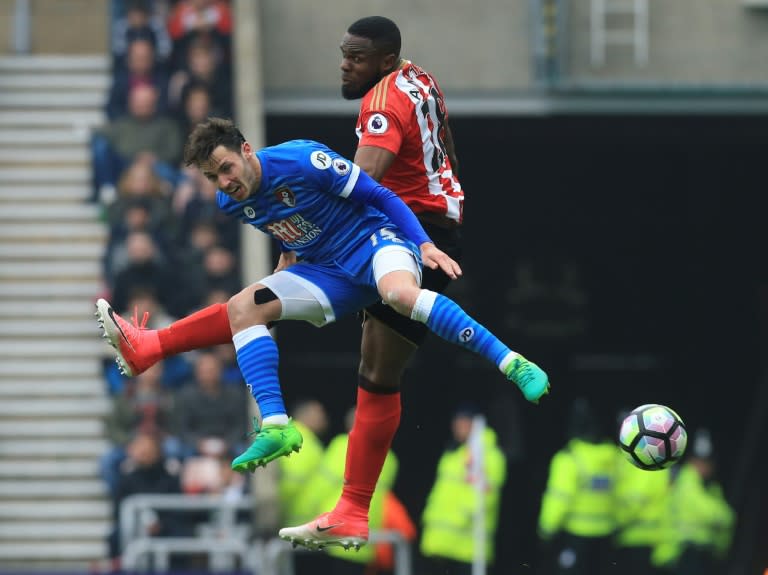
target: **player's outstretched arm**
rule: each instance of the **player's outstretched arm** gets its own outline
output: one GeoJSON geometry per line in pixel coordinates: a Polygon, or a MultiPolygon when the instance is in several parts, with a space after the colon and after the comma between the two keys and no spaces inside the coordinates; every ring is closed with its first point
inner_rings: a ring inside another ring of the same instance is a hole
{"type": "Polygon", "coordinates": [[[452,279],[456,279],[462,275],[462,271],[458,263],[430,242],[419,245],[423,264],[431,269],[440,269],[452,279]]]}

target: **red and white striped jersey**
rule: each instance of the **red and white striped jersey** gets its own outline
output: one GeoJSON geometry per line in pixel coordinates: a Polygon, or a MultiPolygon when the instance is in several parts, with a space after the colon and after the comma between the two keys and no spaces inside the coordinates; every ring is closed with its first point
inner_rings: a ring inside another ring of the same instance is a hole
{"type": "Polygon", "coordinates": [[[394,153],[396,157],[380,183],[395,192],[417,214],[428,212],[437,213],[457,222],[462,222],[464,194],[458,179],[454,174],[445,146],[445,123],[447,115],[443,94],[434,78],[422,69],[409,61],[403,60],[399,68],[380,80],[363,98],[356,127],[360,146],[372,146],[384,148],[394,153]]]}

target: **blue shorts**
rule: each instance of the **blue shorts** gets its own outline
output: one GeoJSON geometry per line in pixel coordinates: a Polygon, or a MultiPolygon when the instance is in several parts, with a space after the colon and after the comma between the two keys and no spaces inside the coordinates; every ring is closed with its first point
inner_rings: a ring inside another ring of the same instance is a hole
{"type": "Polygon", "coordinates": [[[271,288],[283,305],[283,313],[280,319],[302,319],[318,325],[329,323],[340,317],[356,312],[381,299],[377,289],[377,280],[388,272],[399,270],[411,271],[416,276],[417,282],[421,281],[421,262],[419,250],[413,243],[399,235],[398,230],[382,229],[343,257],[328,263],[300,262],[257,282],[271,288]],[[322,315],[318,313],[318,303],[322,310],[322,315]],[[311,297],[313,302],[305,301],[311,297]]]}

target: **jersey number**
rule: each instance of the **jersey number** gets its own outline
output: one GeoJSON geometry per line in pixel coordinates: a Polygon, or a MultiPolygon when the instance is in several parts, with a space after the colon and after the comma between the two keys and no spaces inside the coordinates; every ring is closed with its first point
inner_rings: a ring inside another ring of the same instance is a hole
{"type": "Polygon", "coordinates": [[[374,247],[378,245],[379,241],[387,241],[397,243],[403,243],[403,240],[397,237],[395,233],[390,229],[385,228],[377,231],[370,236],[370,241],[374,247]]]}

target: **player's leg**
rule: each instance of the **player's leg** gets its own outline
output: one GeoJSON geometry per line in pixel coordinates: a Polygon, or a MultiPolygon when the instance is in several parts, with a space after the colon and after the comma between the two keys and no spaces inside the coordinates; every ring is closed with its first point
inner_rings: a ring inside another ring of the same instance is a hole
{"type": "MultiPolygon", "coordinates": [[[[427,327],[396,312],[389,306],[379,301],[367,307],[363,313],[361,352],[361,359],[358,372],[358,388],[354,423],[349,435],[343,491],[334,509],[327,514],[325,524],[350,524],[367,525],[370,501],[393,439],[399,426],[401,410],[400,393],[401,379],[410,359],[429,333],[427,327]]],[[[457,230],[446,230],[427,225],[429,234],[447,254],[459,261],[462,254],[460,237],[457,230]]],[[[424,268],[422,286],[441,293],[452,280],[441,271],[424,268]]],[[[418,270],[413,257],[408,252],[405,263],[394,261],[392,269],[418,270]]]]}
{"type": "Polygon", "coordinates": [[[237,471],[251,471],[277,458],[299,450],[303,441],[301,434],[288,417],[283,400],[278,377],[278,349],[267,328],[268,323],[277,320],[305,320],[317,325],[323,325],[328,322],[331,305],[324,298],[322,288],[309,281],[287,272],[283,271],[269,276],[230,299],[228,309],[238,363],[244,378],[259,407],[261,418],[261,423],[251,447],[232,461],[232,468],[237,471]]]}
{"type": "Polygon", "coordinates": [[[161,329],[155,330],[143,328],[148,318],[146,311],[140,324],[137,312],[130,322],[120,316],[105,299],[98,299],[96,306],[96,315],[104,333],[104,337],[116,351],[116,362],[122,373],[130,377],[136,376],[164,358],[184,352],[232,342],[232,333],[226,304],[214,304],[204,308],[161,329]]]}
{"type": "Polygon", "coordinates": [[[520,388],[527,400],[537,402],[549,389],[548,377],[537,365],[511,350],[482,325],[472,318],[459,306],[448,297],[419,287],[416,273],[404,270],[395,270],[381,275],[377,274],[377,285],[383,300],[398,312],[426,325],[430,331],[444,339],[481,355],[493,363],[512,381],[520,388]]]}

